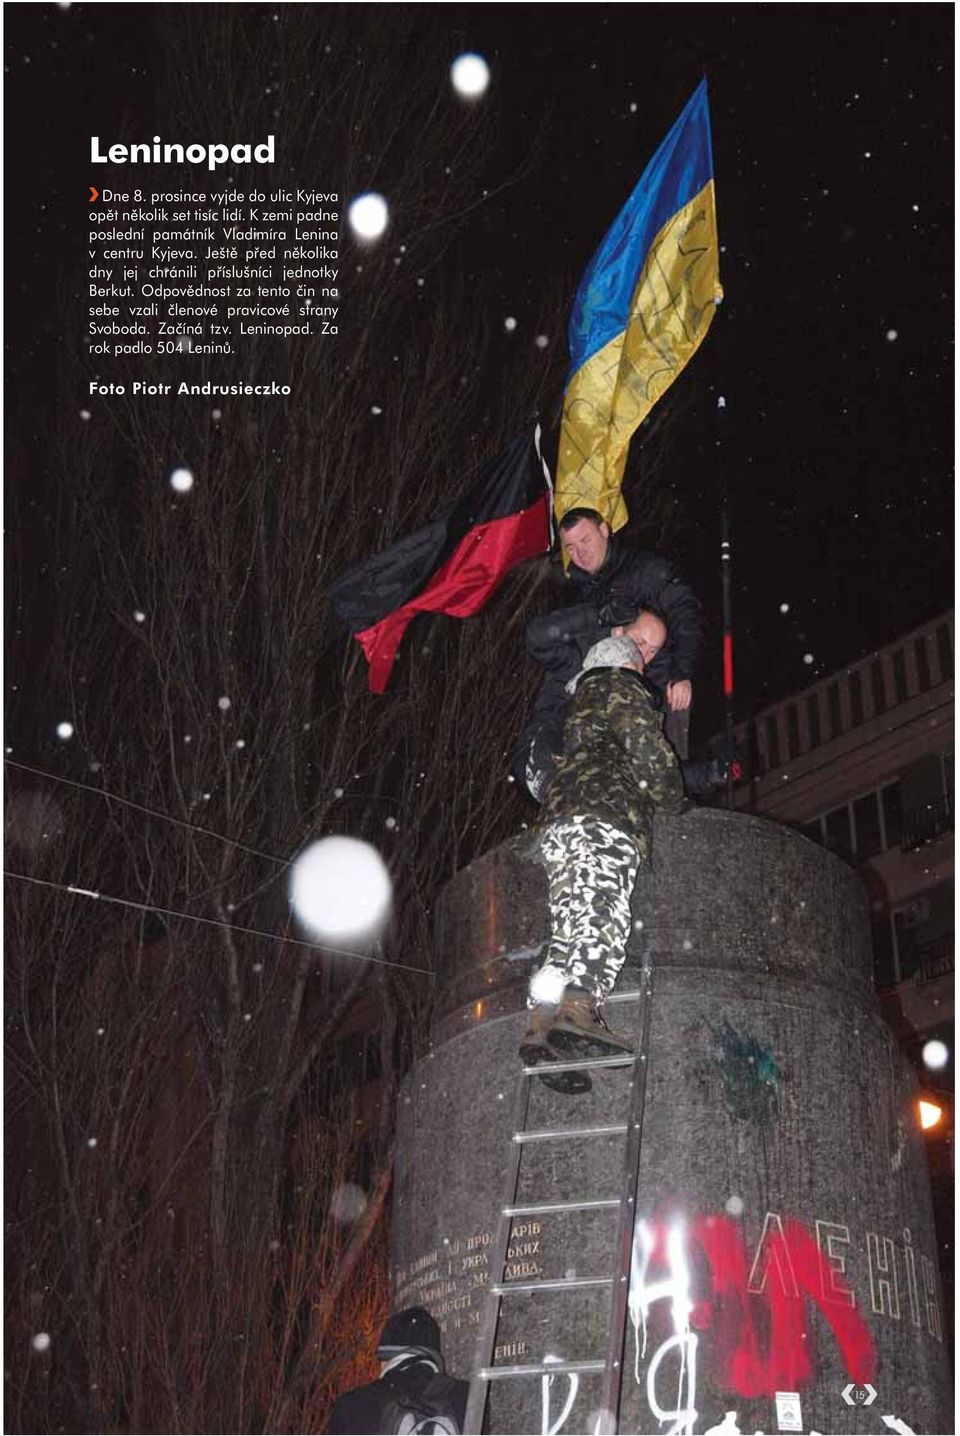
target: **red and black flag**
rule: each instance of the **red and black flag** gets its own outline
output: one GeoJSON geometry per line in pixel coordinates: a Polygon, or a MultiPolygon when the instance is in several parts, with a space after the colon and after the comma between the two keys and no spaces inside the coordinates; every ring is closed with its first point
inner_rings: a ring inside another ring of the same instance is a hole
{"type": "Polygon", "coordinates": [[[363,647],[368,660],[370,691],[385,692],[400,641],[411,620],[421,611],[466,618],[479,611],[507,573],[520,562],[549,550],[551,539],[551,492],[549,474],[540,452],[540,425],[533,434],[515,440],[498,456],[481,467],[467,491],[450,512],[350,570],[330,586],[329,596],[336,612],[363,647]]]}

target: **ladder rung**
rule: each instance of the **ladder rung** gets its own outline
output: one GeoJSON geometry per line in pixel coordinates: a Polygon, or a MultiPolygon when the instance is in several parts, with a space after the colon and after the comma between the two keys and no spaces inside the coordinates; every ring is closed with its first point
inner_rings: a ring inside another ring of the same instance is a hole
{"type": "Polygon", "coordinates": [[[537,1064],[523,1067],[524,1075],[537,1075],[602,1068],[632,1066],[636,1059],[635,1054],[623,1054],[584,1059],[567,1062],[562,1061],[537,1064]]]}
{"type": "Polygon", "coordinates": [[[627,1124],[602,1125],[573,1128],[539,1129],[514,1133],[513,1142],[520,1143],[552,1139],[569,1139],[583,1137],[605,1135],[625,1135],[628,1129],[627,1124]]]}
{"type": "Polygon", "coordinates": [[[553,1362],[537,1365],[504,1366],[481,1369],[478,1375],[480,1379],[488,1381],[498,1379],[571,1373],[603,1372],[606,1368],[605,1361],[571,1361],[569,1362],[553,1362]]]}
{"type": "Polygon", "coordinates": [[[500,1296],[519,1292],[608,1287],[613,1285],[613,1277],[603,1278],[574,1278],[552,1279],[528,1282],[494,1283],[489,1289],[491,1293],[500,1296]]]}
{"type": "Polygon", "coordinates": [[[620,1198],[611,1199],[595,1199],[579,1202],[563,1202],[520,1205],[503,1208],[502,1215],[511,1217],[539,1215],[564,1212],[614,1208],[620,1208],[620,1198]]]}

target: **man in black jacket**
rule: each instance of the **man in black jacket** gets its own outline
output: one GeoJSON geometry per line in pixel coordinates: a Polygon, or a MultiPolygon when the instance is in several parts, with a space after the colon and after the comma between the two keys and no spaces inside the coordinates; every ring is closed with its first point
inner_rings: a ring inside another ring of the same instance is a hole
{"type": "Polygon", "coordinates": [[[345,1393],[335,1401],[329,1427],[330,1436],[386,1436],[390,1433],[441,1433],[452,1436],[463,1431],[470,1383],[446,1375],[440,1349],[441,1333],[438,1325],[425,1308],[414,1307],[392,1314],[383,1329],[377,1351],[382,1366],[379,1380],[345,1393]]]}
{"type": "Polygon", "coordinates": [[[661,695],[666,713],[665,732],[681,759],[687,757],[687,730],[695,666],[701,638],[700,607],[693,593],[670,561],[655,552],[626,549],[595,510],[571,509],[560,522],[561,543],[571,560],[567,582],[572,586],[575,604],[534,618],[527,627],[527,649],[546,671],[529,719],[512,751],[512,769],[538,801],[562,748],[563,724],[568,702],[565,685],[579,669],[588,649],[616,626],[630,623],[642,608],[660,613],[668,627],[668,641],[660,652],[648,660],[645,674],[661,695]]]}

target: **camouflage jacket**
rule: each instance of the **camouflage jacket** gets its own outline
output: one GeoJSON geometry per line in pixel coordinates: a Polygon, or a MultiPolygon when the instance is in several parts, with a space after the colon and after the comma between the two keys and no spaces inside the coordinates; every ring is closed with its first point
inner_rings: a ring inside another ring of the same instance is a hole
{"type": "Polygon", "coordinates": [[[661,731],[662,718],[648,694],[642,676],[630,669],[592,669],[579,680],[564,727],[563,754],[544,796],[538,828],[565,816],[596,816],[634,837],[645,854],[655,809],[676,813],[681,809],[684,793],[677,758],[661,731]]]}

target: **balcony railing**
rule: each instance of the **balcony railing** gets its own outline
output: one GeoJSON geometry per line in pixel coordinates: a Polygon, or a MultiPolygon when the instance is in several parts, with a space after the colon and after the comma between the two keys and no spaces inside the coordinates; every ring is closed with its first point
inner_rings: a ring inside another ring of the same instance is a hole
{"type": "Polygon", "coordinates": [[[915,850],[953,830],[954,824],[951,799],[945,797],[913,809],[903,815],[901,847],[902,851],[907,852],[915,850]]]}
{"type": "Polygon", "coordinates": [[[953,974],[955,963],[953,941],[951,934],[948,939],[942,944],[944,951],[925,953],[918,966],[916,976],[917,984],[921,985],[935,981],[943,977],[953,974]]]}

